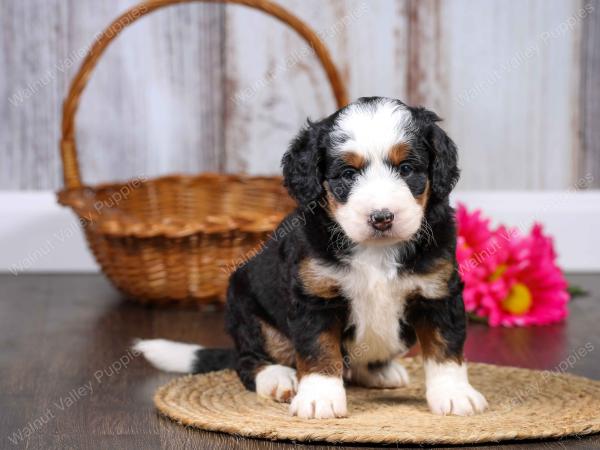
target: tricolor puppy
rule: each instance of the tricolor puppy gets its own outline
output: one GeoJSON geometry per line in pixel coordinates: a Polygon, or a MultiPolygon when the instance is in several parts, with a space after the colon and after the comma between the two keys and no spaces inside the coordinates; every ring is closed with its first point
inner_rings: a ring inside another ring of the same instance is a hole
{"type": "Polygon", "coordinates": [[[235,341],[235,349],[206,349],[200,346],[159,340],[140,341],[135,347],[159,368],[174,371],[200,373],[233,367],[247,388],[279,402],[291,401],[290,413],[305,418],[330,418],[348,415],[344,382],[375,388],[397,388],[409,383],[407,372],[398,360],[418,339],[422,348],[426,378],[426,398],[432,413],[466,415],[482,412],[487,406],[485,398],[470,385],[463,356],[466,320],[455,256],[456,241],[454,215],[447,199],[459,176],[456,146],[436,123],[440,119],[427,109],[410,107],[397,100],[373,97],[360,99],[318,122],[308,124],[296,137],[282,160],[285,185],[299,206],[279,227],[262,252],[231,274],[227,299],[227,329],[235,341]]]}

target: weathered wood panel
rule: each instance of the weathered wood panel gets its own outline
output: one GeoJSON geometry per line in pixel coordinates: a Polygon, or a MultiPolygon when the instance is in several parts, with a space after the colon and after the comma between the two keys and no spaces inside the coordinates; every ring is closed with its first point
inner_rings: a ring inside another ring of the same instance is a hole
{"type": "Polygon", "coordinates": [[[57,113],[64,86],[63,66],[58,64],[65,60],[67,52],[65,47],[68,37],[65,32],[66,14],[65,3],[58,0],[47,0],[24,2],[1,0],[0,7],[0,102],[0,189],[25,189],[57,186],[58,127],[57,113]]]}
{"type": "Polygon", "coordinates": [[[591,187],[600,188],[600,1],[595,1],[590,3],[594,8],[584,24],[582,42],[581,100],[582,109],[581,113],[582,151],[578,160],[578,180],[581,180],[579,187],[591,187]]]}
{"type": "MultiPolygon", "coordinates": [[[[77,120],[78,138],[85,181],[95,182],[180,171],[218,170],[223,166],[222,141],[222,43],[223,5],[192,4],[170,7],[141,20],[126,30],[108,49],[84,93],[77,120]]],[[[0,98],[9,100],[0,102],[0,143],[2,151],[0,189],[26,189],[57,188],[61,183],[58,149],[61,104],[70,80],[81,61],[83,53],[98,33],[119,13],[138,2],[133,0],[95,1],[34,0],[25,2],[2,0],[0,60],[4,72],[0,79],[0,98]]]]}
{"type": "MultiPolygon", "coordinates": [[[[279,161],[288,144],[308,117],[318,119],[335,111],[335,103],[324,72],[309,47],[290,29],[258,12],[245,8],[228,7],[226,11],[226,74],[227,78],[226,131],[227,169],[237,171],[242,170],[254,173],[276,173],[279,169],[279,161]]],[[[405,2],[352,0],[344,1],[326,1],[285,0],[280,3],[310,25],[320,35],[330,51],[348,86],[351,98],[367,95],[402,96],[405,90],[406,42],[403,38],[406,20],[405,2]]]]}
{"type": "MultiPolygon", "coordinates": [[[[498,0],[475,2],[464,0],[444,1],[428,0],[316,3],[288,0],[282,3],[320,31],[349,15],[333,36],[326,40],[348,83],[351,98],[367,95],[387,95],[429,107],[445,118],[445,127],[460,146],[463,176],[459,187],[463,189],[558,189],[570,187],[578,176],[573,155],[579,150],[579,49],[582,24],[589,14],[579,2],[532,0],[526,2],[498,0]]],[[[283,28],[269,25],[253,12],[227,9],[227,57],[228,97],[246,99],[242,102],[229,102],[226,144],[228,152],[227,168],[255,172],[273,172],[286,145],[306,116],[319,117],[332,111],[324,78],[314,59],[305,58],[292,69],[272,78],[269,74],[280,62],[297,53],[302,44],[283,28]]]]}
{"type": "Polygon", "coordinates": [[[580,146],[578,131],[579,67],[579,46],[582,22],[587,19],[578,16],[581,6],[579,2],[536,0],[524,1],[488,0],[420,1],[412,0],[410,6],[410,35],[409,100],[432,108],[445,119],[444,126],[459,146],[461,153],[462,176],[459,189],[561,189],[571,185],[576,173],[572,156],[580,146]]]}
{"type": "MultiPolygon", "coordinates": [[[[283,0],[279,1],[312,26],[324,38],[348,85],[351,99],[366,95],[385,95],[428,106],[445,118],[445,126],[460,147],[463,172],[460,189],[567,189],[590,172],[599,187],[598,112],[598,2],[553,0],[283,0]]],[[[85,179],[91,182],[181,171],[218,170],[278,173],[281,154],[307,117],[316,119],[332,112],[335,106],[326,78],[310,48],[289,28],[262,13],[235,5],[187,4],[163,10],[129,28],[107,52],[84,95],[77,125],[85,179]]],[[[0,140],[0,189],[46,189],[60,186],[58,150],[60,107],[68,83],[80,61],[80,52],[109,21],[135,1],[30,0],[25,2],[0,0],[0,99],[0,140]]]]}

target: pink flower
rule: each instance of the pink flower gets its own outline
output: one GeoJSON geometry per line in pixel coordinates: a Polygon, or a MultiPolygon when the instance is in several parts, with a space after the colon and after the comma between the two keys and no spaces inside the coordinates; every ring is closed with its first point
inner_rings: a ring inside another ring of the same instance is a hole
{"type": "Polygon", "coordinates": [[[458,231],[456,252],[461,274],[463,281],[468,280],[474,281],[483,277],[493,271],[493,267],[490,266],[491,261],[486,258],[488,246],[493,235],[489,227],[489,219],[484,219],[481,215],[481,211],[477,210],[472,213],[468,212],[464,205],[459,204],[456,213],[456,218],[458,231]]]}
{"type": "Polygon", "coordinates": [[[465,285],[463,293],[466,310],[478,316],[486,318],[491,326],[510,326],[541,325],[561,321],[568,315],[567,305],[569,298],[566,280],[557,265],[552,239],[544,235],[540,224],[535,224],[529,235],[523,236],[515,229],[511,229],[501,226],[494,230],[490,229],[489,220],[483,218],[480,211],[468,212],[464,205],[459,205],[457,211],[458,238],[457,253],[460,275],[465,285]]]}

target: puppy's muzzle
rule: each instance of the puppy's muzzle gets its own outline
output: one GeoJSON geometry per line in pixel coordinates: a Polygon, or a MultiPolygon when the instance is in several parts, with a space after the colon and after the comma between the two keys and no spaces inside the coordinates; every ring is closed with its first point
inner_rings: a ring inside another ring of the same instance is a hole
{"type": "Polygon", "coordinates": [[[394,214],[390,210],[386,208],[387,209],[376,210],[371,213],[368,219],[368,223],[375,229],[379,231],[385,231],[391,228],[394,218],[394,214]]]}

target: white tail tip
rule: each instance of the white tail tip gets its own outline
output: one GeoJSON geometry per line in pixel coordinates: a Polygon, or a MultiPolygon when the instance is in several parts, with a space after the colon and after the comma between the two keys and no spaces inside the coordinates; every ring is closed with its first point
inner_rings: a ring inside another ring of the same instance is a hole
{"type": "Polygon", "coordinates": [[[191,373],[196,351],[203,348],[199,345],[178,342],[161,339],[151,339],[147,340],[136,340],[132,348],[135,351],[142,353],[149,362],[160,370],[171,372],[191,373]]]}

